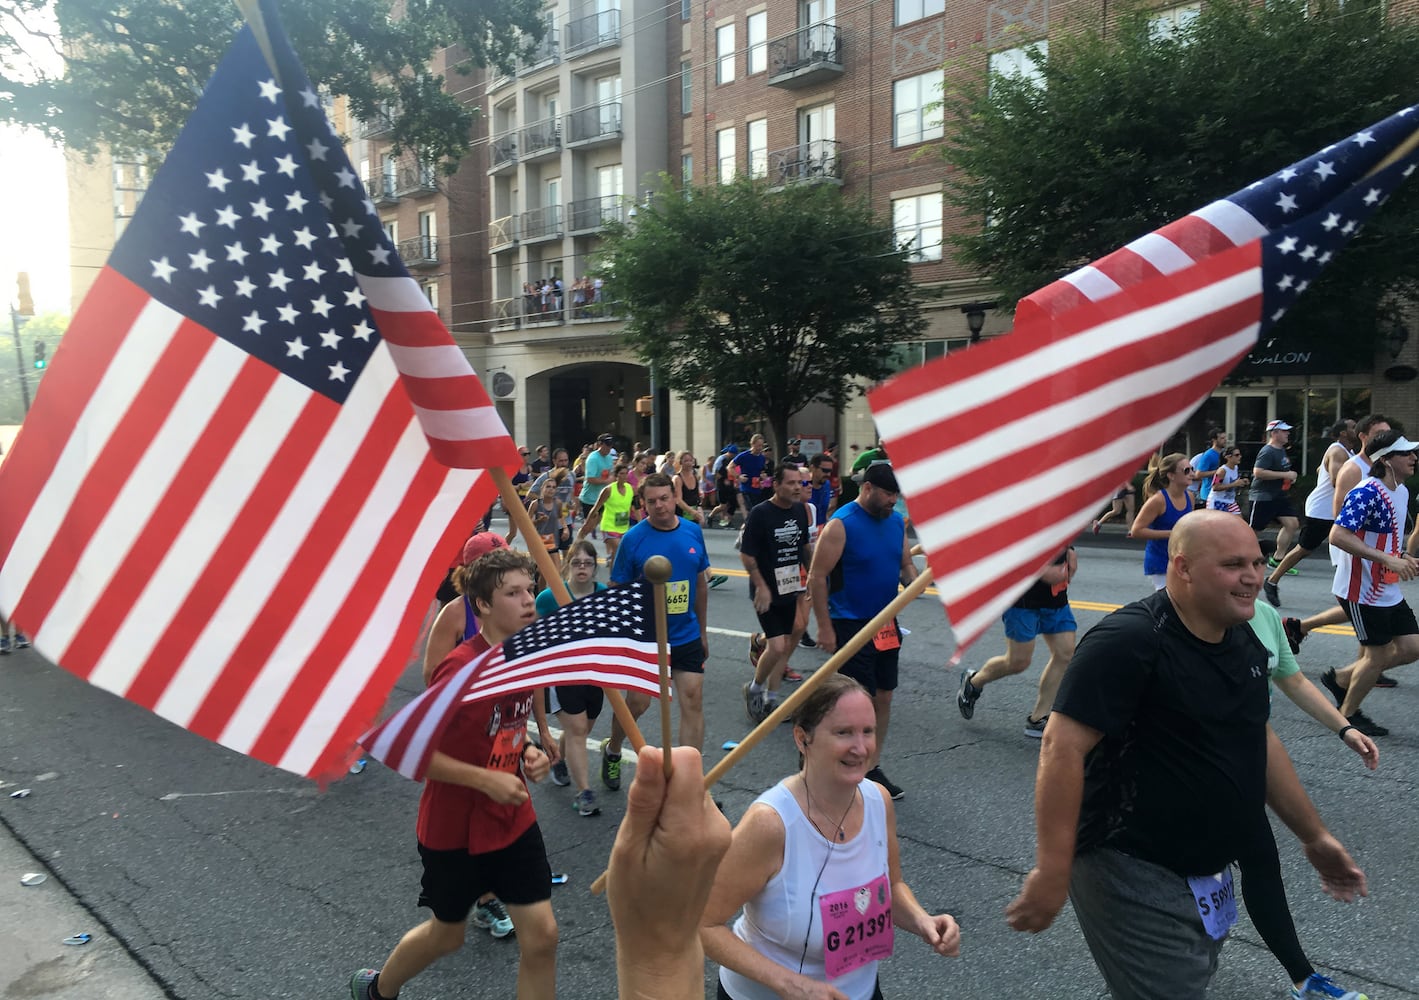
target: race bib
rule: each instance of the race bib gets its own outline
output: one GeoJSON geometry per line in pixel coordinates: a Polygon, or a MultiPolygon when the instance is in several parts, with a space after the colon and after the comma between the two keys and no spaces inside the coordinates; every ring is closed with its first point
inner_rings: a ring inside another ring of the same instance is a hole
{"type": "Polygon", "coordinates": [[[1187,881],[1194,897],[1198,912],[1204,924],[1204,928],[1213,940],[1223,940],[1238,917],[1232,873],[1230,866],[1216,875],[1188,877],[1187,881]]]}
{"type": "Polygon", "coordinates": [[[762,478],[757,476],[751,478],[751,487],[755,489],[759,489],[763,487],[763,482],[762,478]]]}
{"type": "Polygon", "coordinates": [[[892,922],[890,885],[887,877],[882,875],[863,886],[825,894],[819,900],[820,915],[824,938],[824,962],[826,975],[832,980],[866,964],[888,958],[893,952],[894,930],[892,922]]]}
{"type": "Polygon", "coordinates": [[[630,514],[629,510],[615,512],[612,519],[612,526],[613,530],[625,532],[629,526],[629,522],[630,514]]]}
{"type": "Polygon", "coordinates": [[[1051,596],[1057,596],[1065,592],[1068,586],[1068,581],[1066,580],[1051,585],[1051,596]]]}
{"type": "Polygon", "coordinates": [[[549,551],[556,551],[558,547],[557,540],[555,534],[544,534],[540,536],[545,548],[549,551]]]}
{"type": "Polygon", "coordinates": [[[496,733],[487,766],[489,770],[515,773],[518,768],[525,738],[525,727],[499,729],[496,733]]]}
{"type": "Polygon", "coordinates": [[[874,636],[873,645],[879,651],[887,651],[898,649],[901,644],[901,638],[894,621],[886,625],[874,636]]]}
{"type": "Polygon", "coordinates": [[[672,615],[687,614],[690,609],[690,586],[688,580],[668,581],[665,587],[667,612],[672,615]]]}
{"type": "Polygon", "coordinates": [[[798,592],[803,589],[803,576],[800,565],[779,566],[775,568],[775,582],[776,590],[779,595],[785,595],[798,592]]]}

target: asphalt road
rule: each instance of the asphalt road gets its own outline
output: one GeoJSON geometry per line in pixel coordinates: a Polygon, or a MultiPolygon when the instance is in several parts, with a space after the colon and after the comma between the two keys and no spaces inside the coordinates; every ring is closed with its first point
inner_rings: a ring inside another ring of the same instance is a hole
{"type": "MultiPolygon", "coordinates": [[[[84,684],[27,651],[0,660],[0,783],[35,789],[25,800],[0,797],[0,822],[51,869],[174,998],[342,998],[351,969],[379,962],[405,930],[421,920],[413,827],[418,787],[376,764],[326,790],[210,744],[84,684]]],[[[1088,998],[1106,995],[1069,909],[1048,932],[1031,938],[1010,932],[1001,914],[1033,862],[1032,798],[1038,745],[1020,732],[1038,671],[991,686],[969,724],[954,709],[955,670],[946,667],[953,644],[938,602],[924,596],[900,619],[910,630],[884,768],[908,793],[897,809],[905,872],[924,906],[953,913],[963,928],[963,956],[955,960],[936,958],[918,940],[902,936],[881,977],[887,996],[1088,998]]],[[[1367,870],[1372,897],[1352,907],[1327,900],[1289,833],[1278,831],[1286,879],[1300,935],[1317,966],[1374,998],[1419,997],[1419,848],[1410,832],[1419,824],[1419,672],[1401,673],[1402,687],[1373,694],[1365,707],[1395,733],[1381,741],[1381,770],[1371,776],[1340,742],[1280,697],[1274,720],[1322,814],[1367,870]]],[[[586,888],[604,866],[625,793],[602,793],[603,815],[583,820],[569,806],[572,790],[548,785],[533,792],[555,869],[571,876],[553,895],[560,927],[559,984],[563,997],[614,997],[613,937],[607,910],[586,888]]],[[[737,575],[710,596],[712,643],[706,688],[708,761],[748,730],[739,689],[748,673],[743,637],[754,625],[743,576],[737,575]]],[[[431,969],[406,988],[408,998],[513,995],[516,945],[471,930],[468,948],[431,969]]],[[[1115,538],[1084,540],[1072,596],[1082,632],[1117,605],[1146,594],[1138,549],[1115,538]]],[[[1224,953],[1214,998],[1284,996],[1284,975],[1244,918],[1224,953]]],[[[716,793],[732,818],[796,764],[785,726],[722,782],[716,793]]],[[[1329,566],[1313,559],[1282,586],[1287,610],[1305,612],[1328,606],[1329,566]]],[[[1309,676],[1352,658],[1353,638],[1319,634],[1308,640],[1300,659],[1309,676]]],[[[709,533],[715,567],[738,567],[729,532],[709,533]]],[[[965,659],[975,666],[1004,643],[997,627],[965,659]]],[[[393,695],[398,704],[415,694],[420,678],[412,666],[393,695]]],[[[799,650],[793,661],[802,670],[826,659],[816,650],[799,650]]],[[[647,739],[659,741],[657,712],[645,716],[647,739]]],[[[1226,822],[1203,807],[1197,823],[1226,822]]]]}

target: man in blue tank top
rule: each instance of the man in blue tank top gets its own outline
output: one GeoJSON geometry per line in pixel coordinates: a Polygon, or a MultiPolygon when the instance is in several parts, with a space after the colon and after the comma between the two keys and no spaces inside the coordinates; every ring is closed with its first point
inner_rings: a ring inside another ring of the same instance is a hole
{"type": "MultiPolygon", "coordinates": [[[[856,634],[897,596],[899,584],[908,584],[918,575],[906,539],[905,520],[893,509],[901,492],[890,464],[880,463],[866,467],[858,497],[838,508],[819,533],[810,572],[810,587],[817,624],[817,642],[829,655],[856,634]]],[[[872,696],[876,715],[876,761],[866,776],[881,784],[895,801],[903,798],[903,790],[889,781],[880,769],[880,756],[887,737],[893,691],[897,686],[901,633],[895,620],[883,628],[839,671],[861,682],[872,696]]]]}

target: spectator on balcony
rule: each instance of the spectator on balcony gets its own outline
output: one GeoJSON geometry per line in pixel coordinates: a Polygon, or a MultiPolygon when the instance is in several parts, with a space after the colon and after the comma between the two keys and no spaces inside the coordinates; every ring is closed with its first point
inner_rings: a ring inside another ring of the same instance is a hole
{"type": "Polygon", "coordinates": [[[603,299],[603,280],[598,276],[592,280],[593,295],[592,298],[593,303],[598,304],[602,303],[603,299]]]}
{"type": "Polygon", "coordinates": [[[531,316],[540,312],[540,293],[536,286],[530,282],[524,282],[523,286],[524,308],[524,315],[531,316]]]}
{"type": "Polygon", "coordinates": [[[585,290],[585,277],[574,280],[572,287],[572,318],[575,319],[581,318],[584,307],[586,303],[584,294],[585,290]]]}

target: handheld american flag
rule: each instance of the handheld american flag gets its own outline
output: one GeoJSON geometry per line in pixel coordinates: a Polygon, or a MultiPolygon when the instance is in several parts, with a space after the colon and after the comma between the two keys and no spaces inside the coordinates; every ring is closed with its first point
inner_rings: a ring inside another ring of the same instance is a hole
{"type": "Polygon", "coordinates": [[[516,465],[515,450],[472,370],[401,263],[327,121],[317,95],[273,19],[270,23],[280,73],[269,70],[248,27],[239,34],[66,334],[12,454],[0,473],[0,609],[30,632],[39,651],[74,673],[203,736],[298,774],[335,774],[400,674],[437,577],[494,490],[482,468],[516,465]]]}
{"type": "Polygon", "coordinates": [[[1022,300],[1013,334],[908,372],[868,395],[879,430],[887,441],[961,653],[1004,611],[1083,526],[1119,483],[1131,477],[1154,447],[1175,430],[1294,302],[1367,218],[1415,168],[1416,154],[1409,140],[1419,126],[1419,108],[1410,107],[1133,243],[1022,300]],[[1003,459],[980,468],[982,449],[1003,459]]]}
{"type": "Polygon", "coordinates": [[[653,695],[660,694],[657,647],[652,603],[653,585],[639,581],[576,600],[469,660],[360,739],[371,755],[412,780],[423,780],[430,759],[445,728],[462,703],[484,700],[539,686],[586,684],[615,688],[631,688],[653,695]]]}

